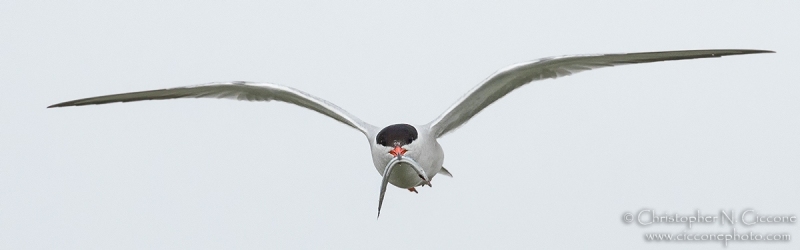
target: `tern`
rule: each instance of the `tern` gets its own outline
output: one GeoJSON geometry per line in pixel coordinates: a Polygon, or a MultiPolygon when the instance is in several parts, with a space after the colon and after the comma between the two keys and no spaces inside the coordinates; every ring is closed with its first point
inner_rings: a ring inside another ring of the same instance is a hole
{"type": "Polygon", "coordinates": [[[765,50],[729,49],[718,50],[692,50],[610,54],[572,55],[549,57],[511,65],[496,72],[468,92],[433,121],[423,125],[413,125],[401,123],[380,128],[365,122],[341,108],[323,99],[293,88],[277,84],[240,81],[211,83],[181,87],[92,97],[55,104],[47,108],[152,100],[184,98],[221,98],[250,101],[279,101],[294,104],[320,113],[356,129],[365,135],[369,143],[374,166],[382,177],[378,208],[379,218],[387,183],[417,193],[416,187],[430,184],[432,178],[438,174],[452,177],[449,171],[443,167],[444,159],[443,150],[437,140],[465,123],[485,108],[512,91],[524,85],[535,81],[566,76],[593,69],[620,65],[691,59],[774,52],[765,50]]]}

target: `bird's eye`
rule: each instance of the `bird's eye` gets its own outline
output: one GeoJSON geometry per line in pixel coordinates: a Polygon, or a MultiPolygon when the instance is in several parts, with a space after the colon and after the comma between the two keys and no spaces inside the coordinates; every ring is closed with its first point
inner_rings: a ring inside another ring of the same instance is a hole
{"type": "Polygon", "coordinates": [[[412,143],[412,139],[408,139],[407,142],[407,144],[411,144],[412,143]]]}

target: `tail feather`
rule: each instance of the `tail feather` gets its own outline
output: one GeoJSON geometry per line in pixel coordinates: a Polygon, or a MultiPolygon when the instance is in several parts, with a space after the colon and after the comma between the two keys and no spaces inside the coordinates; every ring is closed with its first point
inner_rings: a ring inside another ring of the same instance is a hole
{"type": "Polygon", "coordinates": [[[441,174],[452,178],[453,177],[452,175],[446,168],[442,167],[438,173],[439,174],[441,174]]]}

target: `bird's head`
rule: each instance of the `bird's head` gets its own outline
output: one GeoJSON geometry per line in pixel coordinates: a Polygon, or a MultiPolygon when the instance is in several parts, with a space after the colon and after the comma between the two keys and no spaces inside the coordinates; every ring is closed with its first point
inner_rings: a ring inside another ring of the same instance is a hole
{"type": "Polygon", "coordinates": [[[417,130],[412,125],[406,124],[394,124],[384,128],[376,135],[376,144],[391,148],[387,153],[388,153],[395,157],[404,155],[407,151],[404,146],[411,144],[418,138],[417,130]]]}

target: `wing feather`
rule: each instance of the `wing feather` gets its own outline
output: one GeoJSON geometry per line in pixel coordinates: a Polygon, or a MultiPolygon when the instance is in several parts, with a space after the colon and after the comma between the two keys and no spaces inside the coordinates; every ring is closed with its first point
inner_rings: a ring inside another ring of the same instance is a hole
{"type": "Polygon", "coordinates": [[[550,57],[513,65],[498,71],[470,91],[438,117],[428,124],[433,134],[438,138],[459,127],[485,108],[515,89],[534,81],[567,76],[592,69],[622,65],[674,60],[720,57],[724,56],[760,53],[774,53],[773,51],[761,50],[686,50],[682,51],[671,51],[617,54],[573,55],[550,57]]]}
{"type": "Polygon", "coordinates": [[[51,105],[47,108],[90,105],[120,102],[128,102],[148,100],[160,100],[182,98],[211,98],[230,99],[248,101],[279,101],[293,104],[310,109],[334,119],[358,130],[368,136],[369,132],[377,129],[373,126],[363,121],[337,106],[327,101],[296,89],[281,85],[269,83],[238,82],[218,82],[191,86],[109,95],[80,99],[51,105]]]}

